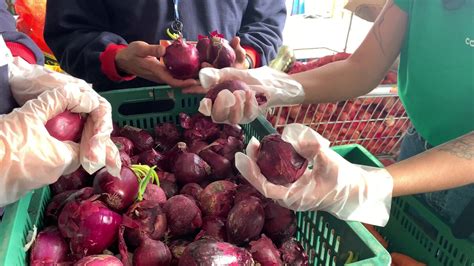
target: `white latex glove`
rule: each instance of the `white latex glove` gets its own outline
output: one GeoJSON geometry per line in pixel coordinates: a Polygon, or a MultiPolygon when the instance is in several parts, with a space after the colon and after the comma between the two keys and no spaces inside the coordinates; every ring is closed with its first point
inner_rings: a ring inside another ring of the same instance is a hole
{"type": "Polygon", "coordinates": [[[39,95],[45,91],[60,88],[66,88],[69,90],[73,90],[75,94],[86,93],[95,99],[99,103],[98,107],[91,111],[88,116],[83,132],[80,145],[80,162],[84,169],[90,174],[92,174],[105,166],[110,173],[116,176],[120,175],[121,162],[117,148],[110,139],[110,135],[113,129],[110,103],[94,91],[91,86],[84,81],[70,76],[49,70],[41,66],[29,64],[21,58],[15,57],[9,65],[9,80],[13,96],[20,106],[30,99],[35,99],[39,95]]]}
{"type": "Polygon", "coordinates": [[[79,144],[72,142],[62,142],[50,136],[44,125],[49,119],[66,110],[79,113],[88,113],[100,106],[97,97],[91,92],[82,92],[76,89],[69,88],[70,84],[60,88],[46,91],[37,98],[27,102],[20,108],[16,108],[10,114],[0,116],[0,207],[15,201],[29,191],[54,182],[62,175],[71,173],[80,167],[79,152],[79,144]]]}
{"type": "Polygon", "coordinates": [[[266,66],[260,68],[244,70],[233,68],[216,69],[214,68],[205,68],[201,70],[199,75],[202,87],[208,90],[213,86],[223,81],[236,79],[243,81],[248,84],[251,90],[247,92],[239,91],[232,93],[228,90],[224,90],[219,93],[213,104],[210,99],[204,98],[200,103],[199,111],[203,114],[212,118],[214,122],[218,123],[239,124],[245,124],[253,121],[259,114],[264,112],[267,108],[277,106],[299,104],[304,100],[305,94],[302,85],[283,72],[275,70],[266,66]],[[262,92],[266,96],[267,102],[259,107],[254,95],[262,92]]]}
{"type": "Polygon", "coordinates": [[[393,180],[391,176],[385,169],[356,165],[348,162],[329,147],[329,142],[312,129],[300,124],[290,124],[283,130],[282,139],[292,144],[296,151],[313,165],[313,170],[309,169],[295,182],[286,186],[276,185],[270,182],[262,175],[256,162],[257,154],[260,143],[253,137],[246,149],[247,154],[237,153],[235,159],[237,168],[244,178],[266,197],[276,200],[281,206],[298,211],[311,211],[320,210],[328,212],[343,220],[352,220],[380,226],[384,226],[388,220],[390,211],[393,180]]]}

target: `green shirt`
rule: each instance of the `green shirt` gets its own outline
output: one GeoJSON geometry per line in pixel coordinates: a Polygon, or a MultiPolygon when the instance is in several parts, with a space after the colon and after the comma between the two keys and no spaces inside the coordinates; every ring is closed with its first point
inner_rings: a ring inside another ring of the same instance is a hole
{"type": "Polygon", "coordinates": [[[456,138],[474,130],[474,0],[467,0],[462,8],[455,10],[445,10],[440,0],[395,0],[396,4],[408,14],[409,20],[405,41],[401,51],[398,81],[398,89],[400,98],[406,109],[408,115],[419,134],[431,144],[435,146],[456,138]]]}

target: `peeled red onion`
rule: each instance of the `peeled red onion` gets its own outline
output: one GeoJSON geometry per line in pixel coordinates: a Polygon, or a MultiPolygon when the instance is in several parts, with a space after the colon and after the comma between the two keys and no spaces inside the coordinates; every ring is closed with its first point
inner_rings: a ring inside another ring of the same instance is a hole
{"type": "Polygon", "coordinates": [[[196,154],[187,152],[182,152],[178,157],[175,163],[175,176],[177,180],[180,184],[195,183],[199,183],[205,179],[211,173],[211,169],[209,165],[200,157],[196,154]]]}
{"type": "Polygon", "coordinates": [[[237,245],[241,245],[259,236],[263,228],[265,216],[264,210],[260,200],[254,197],[250,197],[235,204],[233,208],[231,209],[227,218],[226,227],[228,240],[229,242],[237,245]]]}
{"type": "Polygon", "coordinates": [[[296,215],[293,211],[285,208],[272,201],[268,200],[265,207],[265,222],[263,230],[266,235],[271,238],[274,242],[278,244],[290,237],[292,237],[296,233],[297,227],[296,215]]]}
{"type": "Polygon", "coordinates": [[[272,241],[263,234],[260,239],[250,242],[252,257],[259,263],[263,266],[272,266],[283,265],[283,262],[281,260],[279,251],[272,241]]]}
{"type": "Polygon", "coordinates": [[[85,257],[73,264],[75,265],[72,266],[105,266],[103,265],[110,266],[121,266],[123,265],[121,261],[117,258],[111,255],[108,255],[102,254],[100,255],[93,255],[85,257]]]}
{"type": "Polygon", "coordinates": [[[133,266],[150,266],[154,265],[161,266],[170,265],[172,257],[171,253],[169,249],[163,242],[155,240],[150,239],[146,239],[141,242],[139,247],[135,251],[133,257],[133,266]]]}
{"type": "Polygon", "coordinates": [[[183,195],[177,195],[172,197],[164,204],[163,209],[166,214],[168,225],[170,231],[173,236],[180,236],[192,233],[194,231],[202,226],[202,219],[200,210],[194,201],[187,197],[183,195]]]}
{"type": "Polygon", "coordinates": [[[199,201],[201,209],[205,216],[216,216],[226,218],[233,205],[236,186],[234,183],[225,180],[221,180],[210,183],[201,193],[199,197],[199,201]]]}
{"type": "Polygon", "coordinates": [[[45,126],[50,135],[55,138],[61,141],[72,141],[77,142],[80,140],[85,123],[86,119],[82,117],[80,113],[73,113],[69,111],[64,111],[47,121],[45,126]]]}
{"type": "Polygon", "coordinates": [[[179,260],[179,266],[202,265],[230,265],[249,266],[253,266],[254,262],[251,255],[247,250],[238,247],[226,242],[221,242],[211,239],[201,239],[191,243],[187,246],[179,260]]]}

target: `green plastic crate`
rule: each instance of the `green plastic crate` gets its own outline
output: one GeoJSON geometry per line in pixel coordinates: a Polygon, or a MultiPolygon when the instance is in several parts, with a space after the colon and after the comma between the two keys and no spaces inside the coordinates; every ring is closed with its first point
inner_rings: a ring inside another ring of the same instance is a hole
{"type": "MultiPolygon", "coordinates": [[[[351,252],[357,256],[358,261],[349,265],[389,265],[390,257],[388,253],[366,229],[359,222],[343,222],[326,213],[318,212],[297,213],[298,221],[297,237],[307,251],[310,258],[310,265],[343,265],[351,252]]],[[[106,92],[101,94],[110,101],[113,107],[113,119],[121,125],[127,124],[151,130],[156,123],[180,121],[177,115],[181,112],[196,113],[201,95],[182,95],[180,91],[164,87],[145,88],[106,92]],[[140,110],[153,110],[152,113],[140,113],[140,110]]],[[[0,223],[0,266],[26,265],[27,255],[23,250],[28,232],[35,225],[41,229],[43,213],[51,196],[48,186],[29,193],[17,202],[6,207],[4,218],[0,223]]],[[[350,160],[373,165],[377,163],[376,159],[362,147],[358,145],[347,145],[333,148],[339,153],[350,160]]],[[[248,140],[251,135],[260,138],[275,131],[263,117],[259,117],[256,121],[243,127],[248,140]]]]}

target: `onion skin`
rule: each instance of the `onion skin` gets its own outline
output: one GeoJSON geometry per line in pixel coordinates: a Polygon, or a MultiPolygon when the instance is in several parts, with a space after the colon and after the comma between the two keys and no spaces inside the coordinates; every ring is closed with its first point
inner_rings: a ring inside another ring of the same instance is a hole
{"type": "Polygon", "coordinates": [[[96,200],[96,196],[89,199],[82,201],[71,201],[65,205],[59,217],[58,221],[59,229],[62,235],[70,240],[70,245],[72,253],[80,257],[83,256],[99,254],[115,242],[117,238],[119,226],[122,222],[122,216],[107,208],[105,204],[100,201],[96,200]]]}
{"type": "Polygon", "coordinates": [[[233,175],[233,170],[231,162],[226,158],[216,153],[210,149],[205,149],[200,152],[199,155],[211,168],[211,176],[210,176],[212,180],[222,180],[227,178],[233,175]]]}
{"type": "Polygon", "coordinates": [[[226,242],[221,242],[210,239],[201,239],[189,244],[186,248],[179,260],[179,266],[190,266],[213,265],[228,265],[251,266],[255,264],[250,253],[246,250],[235,246],[226,242]]]}
{"type": "Polygon", "coordinates": [[[100,255],[93,255],[85,257],[73,264],[75,266],[102,266],[106,265],[107,266],[123,266],[122,262],[117,258],[113,256],[109,255],[105,255],[104,254],[100,255]]]}
{"type": "Polygon", "coordinates": [[[171,45],[166,48],[166,52],[163,58],[164,63],[172,76],[177,79],[189,79],[198,77],[198,72],[200,68],[199,55],[197,48],[193,45],[188,43],[184,40],[180,38],[174,41],[171,45]]]}
{"type": "Polygon", "coordinates": [[[173,236],[181,236],[189,234],[200,228],[202,225],[202,220],[201,211],[193,200],[183,195],[177,195],[170,198],[164,205],[163,209],[166,214],[168,225],[170,231],[173,236]]]}
{"type": "Polygon", "coordinates": [[[203,237],[211,237],[216,240],[221,241],[226,241],[227,237],[226,234],[225,221],[223,218],[217,217],[205,217],[203,220],[202,231],[195,237],[195,241],[203,237]]]}
{"type": "Polygon", "coordinates": [[[130,168],[123,166],[120,173],[120,177],[114,177],[104,168],[99,171],[94,179],[93,188],[94,186],[94,192],[102,195],[102,200],[112,209],[117,211],[121,211],[129,207],[133,203],[137,196],[138,192],[138,178],[135,174],[130,168]]]}
{"type": "Polygon", "coordinates": [[[86,119],[82,117],[80,113],[73,113],[69,111],[66,111],[61,113],[47,121],[45,127],[50,135],[55,138],[61,141],[70,141],[77,142],[80,140],[85,123],[86,119]]]}
{"type": "Polygon", "coordinates": [[[160,153],[153,149],[152,149],[141,152],[139,155],[139,160],[138,158],[139,163],[144,164],[150,166],[156,166],[160,164],[165,158],[163,154],[160,153]]]}
{"type": "Polygon", "coordinates": [[[178,265],[179,260],[183,253],[185,249],[191,242],[187,240],[183,239],[177,239],[172,241],[171,242],[169,246],[169,247],[172,254],[172,260],[171,265],[178,265]]]}
{"type": "Polygon", "coordinates": [[[147,239],[158,240],[163,238],[167,229],[167,220],[166,215],[161,208],[156,202],[144,200],[136,203],[132,205],[124,216],[123,222],[126,227],[125,232],[125,238],[127,243],[132,247],[137,247],[142,242],[147,239]]]}
{"type": "Polygon", "coordinates": [[[53,224],[57,223],[58,218],[63,208],[68,202],[77,200],[80,201],[90,198],[93,194],[93,187],[86,187],[79,190],[75,190],[67,191],[61,193],[53,197],[46,209],[46,218],[49,223],[53,224]]]}
{"type": "Polygon", "coordinates": [[[133,142],[129,139],[124,137],[111,137],[111,139],[117,147],[119,151],[122,151],[131,156],[134,150],[134,146],[133,142]]]}
{"type": "Polygon", "coordinates": [[[178,142],[181,138],[181,136],[178,129],[175,124],[169,123],[161,123],[163,124],[159,124],[154,127],[155,137],[155,145],[159,151],[166,151],[170,149],[178,143],[178,142]]]}
{"type": "Polygon", "coordinates": [[[279,134],[272,134],[264,137],[261,142],[257,156],[257,163],[263,175],[271,182],[278,185],[285,185],[297,181],[304,173],[308,165],[308,161],[298,154],[291,144],[283,140],[279,134]]]}
{"type": "Polygon", "coordinates": [[[133,266],[150,266],[152,265],[157,266],[166,266],[170,265],[172,257],[171,253],[169,249],[163,242],[149,239],[145,239],[135,251],[133,258],[133,266]]]}
{"type": "Polygon", "coordinates": [[[229,213],[226,224],[227,238],[229,242],[237,245],[241,245],[259,236],[263,228],[265,216],[264,209],[260,200],[254,197],[251,197],[236,203],[229,213]]]}
{"type": "Polygon", "coordinates": [[[199,197],[199,202],[201,209],[205,216],[212,216],[226,218],[233,205],[234,200],[236,185],[233,183],[225,180],[221,180],[210,183],[201,193],[199,197]]]}
{"type": "Polygon", "coordinates": [[[67,256],[69,249],[68,245],[56,226],[51,226],[46,228],[38,234],[30,252],[30,265],[40,265],[53,264],[67,262],[67,256]]]}
{"type": "Polygon", "coordinates": [[[160,186],[163,190],[165,193],[167,199],[168,199],[178,194],[178,188],[177,183],[166,180],[160,180],[160,186]]]}
{"type": "Polygon", "coordinates": [[[281,261],[280,256],[281,256],[279,251],[270,239],[263,234],[260,239],[250,242],[251,249],[250,250],[255,261],[259,263],[263,266],[283,266],[283,262],[281,261]]]}
{"type": "Polygon", "coordinates": [[[77,170],[70,174],[61,176],[56,182],[50,185],[51,190],[54,194],[58,194],[65,191],[72,190],[76,190],[92,185],[93,180],[89,174],[80,166],[77,170]]]}
{"type": "Polygon", "coordinates": [[[165,203],[167,199],[166,195],[163,189],[155,184],[149,183],[148,183],[143,196],[143,199],[147,201],[152,201],[158,203],[158,204],[165,203]]]}

